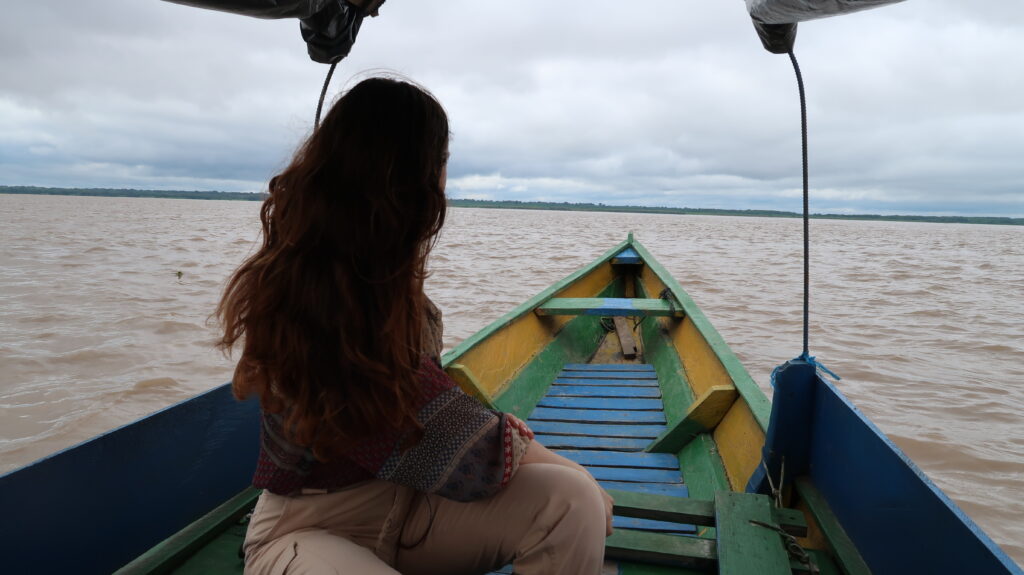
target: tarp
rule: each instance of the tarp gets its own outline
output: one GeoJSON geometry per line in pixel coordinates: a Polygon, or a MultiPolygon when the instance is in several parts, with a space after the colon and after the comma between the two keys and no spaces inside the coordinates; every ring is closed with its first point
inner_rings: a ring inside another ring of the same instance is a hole
{"type": "Polygon", "coordinates": [[[173,3],[269,19],[293,18],[306,19],[325,9],[329,4],[339,4],[338,0],[165,0],[173,3]]]}
{"type": "Polygon", "coordinates": [[[898,2],[904,0],[746,0],[748,11],[752,18],[764,24],[791,24],[814,19],[858,11],[898,2]]]}
{"type": "Polygon", "coordinates": [[[766,50],[773,53],[783,54],[792,50],[795,40],[798,22],[858,11],[898,2],[904,0],[746,0],[747,8],[757,32],[766,50]]]}
{"type": "Polygon", "coordinates": [[[174,3],[268,19],[297,18],[300,22],[300,32],[307,45],[308,54],[315,62],[330,63],[346,57],[353,46],[364,16],[377,14],[377,10],[384,0],[165,0],[174,3]]]}

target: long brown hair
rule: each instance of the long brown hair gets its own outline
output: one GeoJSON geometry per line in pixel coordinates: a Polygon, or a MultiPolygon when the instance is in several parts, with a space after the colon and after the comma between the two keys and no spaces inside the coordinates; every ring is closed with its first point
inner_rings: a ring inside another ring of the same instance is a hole
{"type": "Polygon", "coordinates": [[[216,312],[224,329],[219,347],[230,350],[240,339],[245,343],[232,380],[236,397],[258,394],[263,410],[284,415],[286,433],[293,442],[312,448],[318,458],[328,459],[364,436],[392,429],[418,428],[414,418],[425,311],[424,281],[426,258],[445,219],[446,205],[442,180],[450,128],[443,108],[427,91],[406,82],[373,77],[358,84],[340,98],[284,171],[270,180],[268,197],[261,208],[262,247],[239,267],[229,281],[216,312]]]}

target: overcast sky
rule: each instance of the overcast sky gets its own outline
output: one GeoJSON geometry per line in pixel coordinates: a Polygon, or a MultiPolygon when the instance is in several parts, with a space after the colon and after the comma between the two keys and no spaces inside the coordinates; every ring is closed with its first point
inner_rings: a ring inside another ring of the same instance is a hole
{"type": "MultiPolygon", "coordinates": [[[[352,53],[338,68],[330,95],[369,71],[385,69],[401,73],[432,89],[449,112],[454,132],[448,195],[458,197],[745,209],[800,210],[799,111],[795,80],[788,58],[763,51],[741,0],[675,0],[632,2],[585,0],[388,0],[378,18],[366,19],[352,53]]],[[[312,126],[316,102],[327,67],[308,60],[296,21],[260,20],[150,0],[35,0],[5,5],[0,32],[0,185],[261,191],[312,126]]],[[[869,11],[800,24],[796,50],[807,85],[810,119],[812,212],[1024,215],[1024,1],[911,0],[869,11]]]]}

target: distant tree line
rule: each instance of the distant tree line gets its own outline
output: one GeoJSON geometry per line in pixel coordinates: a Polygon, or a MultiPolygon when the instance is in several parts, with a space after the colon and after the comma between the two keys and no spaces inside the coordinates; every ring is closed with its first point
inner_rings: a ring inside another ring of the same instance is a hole
{"type": "Polygon", "coordinates": [[[0,193],[75,196],[126,197],[140,197],[174,199],[228,200],[261,201],[267,197],[265,193],[228,192],[216,191],[147,190],[131,189],[77,188],[56,188],[25,186],[0,186],[0,193]]]}
{"type": "MultiPolygon", "coordinates": [[[[572,211],[700,215],[766,217],[793,218],[803,217],[800,213],[774,210],[743,210],[630,206],[608,205],[601,203],[531,202],[505,200],[449,199],[449,205],[456,207],[572,211]]],[[[811,214],[812,219],[870,220],[944,223],[990,224],[1001,225],[1024,225],[1024,218],[976,216],[929,216],[905,215],[841,214],[811,214]]]]}
{"type": "MultiPolygon", "coordinates": [[[[601,203],[537,202],[527,201],[499,200],[449,199],[449,205],[455,207],[570,211],[701,215],[800,218],[800,213],[771,210],[741,210],[608,205],[601,203]]],[[[84,188],[56,188],[25,186],[0,186],[0,193],[81,196],[136,197],[185,199],[262,201],[266,198],[266,193],[231,192],[84,188]]],[[[812,218],[821,219],[864,220],[1009,225],[1024,225],[1024,218],[973,216],[928,216],[906,215],[840,214],[812,214],[812,218]]]]}

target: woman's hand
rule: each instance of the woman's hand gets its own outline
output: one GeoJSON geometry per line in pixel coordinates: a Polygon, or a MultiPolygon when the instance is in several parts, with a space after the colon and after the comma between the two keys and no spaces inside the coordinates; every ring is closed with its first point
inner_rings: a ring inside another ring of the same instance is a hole
{"type": "Polygon", "coordinates": [[[507,418],[520,433],[521,436],[532,440],[534,437],[534,432],[521,420],[512,414],[506,413],[507,418]]]}

